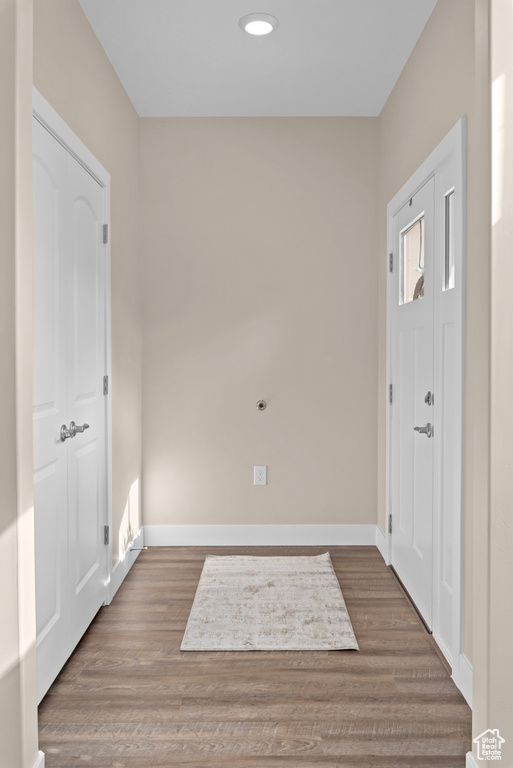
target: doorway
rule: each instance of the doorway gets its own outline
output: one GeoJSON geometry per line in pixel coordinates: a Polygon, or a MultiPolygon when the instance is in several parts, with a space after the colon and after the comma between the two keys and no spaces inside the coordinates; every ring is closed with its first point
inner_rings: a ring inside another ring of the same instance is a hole
{"type": "Polygon", "coordinates": [[[108,270],[108,176],[93,171],[79,142],[38,93],[34,95],[33,142],[34,212],[34,424],[35,446],[34,470],[35,502],[38,699],[41,700],[106,598],[110,561],[109,532],[108,433],[108,270]]]}
{"type": "Polygon", "coordinates": [[[462,543],[463,378],[465,152],[465,121],[461,120],[452,130],[388,205],[387,381],[388,391],[387,428],[387,559],[403,583],[423,620],[452,668],[453,677],[458,685],[461,649],[462,543]]]}

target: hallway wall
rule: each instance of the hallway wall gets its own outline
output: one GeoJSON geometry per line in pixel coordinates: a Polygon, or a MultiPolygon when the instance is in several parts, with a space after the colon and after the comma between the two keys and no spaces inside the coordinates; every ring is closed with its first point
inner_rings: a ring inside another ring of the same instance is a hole
{"type": "Polygon", "coordinates": [[[139,282],[139,214],[138,181],[139,119],[104,51],[94,33],[77,0],[44,0],[34,5],[34,85],[111,174],[111,280],[112,324],[113,468],[113,563],[123,552],[140,525],[141,450],[141,336],[139,282]]]}
{"type": "MultiPolygon", "coordinates": [[[[482,706],[483,722],[493,724],[504,740],[502,764],[513,765],[513,661],[511,655],[511,638],[513,634],[513,601],[511,595],[513,580],[513,452],[512,448],[513,412],[511,397],[513,389],[513,304],[511,298],[513,282],[513,127],[513,4],[508,0],[493,0],[491,4],[492,102],[492,271],[491,297],[492,305],[491,406],[491,494],[489,563],[484,562],[489,574],[488,632],[485,638],[482,623],[476,615],[475,630],[482,638],[482,688],[489,696],[488,707],[482,706]],[[486,671],[489,664],[489,684],[485,689],[486,671]]],[[[476,547],[478,556],[483,560],[480,547],[476,547]]]]}
{"type": "Polygon", "coordinates": [[[0,0],[0,243],[0,386],[2,409],[0,436],[0,603],[3,611],[0,638],[0,768],[33,768],[38,754],[36,669],[34,522],[32,443],[32,346],[33,326],[32,303],[32,196],[31,131],[32,67],[32,0],[0,0]]]}
{"type": "Polygon", "coordinates": [[[372,118],[146,118],[141,121],[143,360],[143,404],[144,524],[332,524],[376,522],[377,278],[375,265],[377,181],[377,120],[372,118]],[[268,465],[268,486],[253,487],[253,465],[268,465]],[[267,410],[258,413],[255,404],[261,397],[268,402],[267,410]]]}

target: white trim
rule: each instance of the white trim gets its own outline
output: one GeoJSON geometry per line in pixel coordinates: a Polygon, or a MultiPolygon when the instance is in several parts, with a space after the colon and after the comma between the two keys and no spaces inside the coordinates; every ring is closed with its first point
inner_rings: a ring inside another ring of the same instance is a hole
{"type": "Polygon", "coordinates": [[[474,759],[473,754],[472,752],[468,752],[466,756],[466,762],[465,767],[468,768],[478,768],[478,766],[474,759]]]}
{"type": "Polygon", "coordinates": [[[144,545],[149,546],[299,546],[376,545],[376,525],[367,525],[144,525],[144,545]]]}
{"type": "Polygon", "coordinates": [[[110,175],[82,141],[78,137],[33,85],[32,92],[32,106],[33,114],[36,118],[56,139],[98,182],[101,186],[106,188],[110,183],[110,175]]]}
{"type": "MultiPolygon", "coordinates": [[[[462,118],[447,135],[389,203],[387,207],[387,264],[389,254],[394,251],[393,232],[393,219],[408,199],[414,196],[431,177],[439,173],[452,156],[455,160],[457,184],[462,191],[456,213],[458,219],[456,228],[461,231],[463,240],[458,244],[462,255],[462,270],[459,287],[462,293],[462,349],[464,349],[464,320],[465,240],[466,213],[465,194],[466,119],[462,118]]],[[[463,624],[462,605],[463,576],[462,571],[463,526],[462,503],[462,494],[463,438],[460,444],[460,454],[454,464],[454,471],[459,473],[459,497],[454,523],[454,546],[453,561],[454,571],[452,649],[442,648],[452,667],[454,680],[468,701],[468,665],[460,672],[463,624]],[[466,686],[467,694],[461,689],[461,685],[466,686]]],[[[386,418],[386,530],[385,561],[391,564],[391,537],[388,533],[388,522],[391,511],[391,422],[393,407],[389,402],[387,396],[386,418]]],[[[387,395],[389,385],[392,381],[391,351],[392,347],[391,297],[392,281],[390,280],[387,266],[387,290],[386,377],[387,395]]],[[[437,636],[438,589],[433,588],[433,599],[434,635],[437,636]]],[[[440,562],[435,553],[433,567],[434,579],[439,577],[440,562]]],[[[463,388],[461,395],[461,430],[463,430],[463,388]]],[[[439,524],[436,509],[433,517],[435,527],[439,524]]],[[[463,387],[463,366],[465,362],[461,359],[461,382],[463,387]]],[[[398,266],[395,258],[394,273],[398,266]]]]}
{"type": "Polygon", "coordinates": [[[112,577],[112,570],[113,550],[112,546],[113,532],[112,498],[113,476],[113,444],[112,411],[113,392],[112,387],[112,334],[111,311],[111,239],[112,235],[111,226],[111,187],[109,174],[109,180],[105,187],[105,213],[104,220],[108,227],[108,241],[105,246],[106,254],[105,288],[106,294],[106,346],[105,373],[108,377],[108,394],[106,398],[106,478],[107,508],[107,522],[110,534],[107,549],[107,568],[106,577],[109,581],[112,577]]]}
{"type": "Polygon", "coordinates": [[[465,654],[461,653],[459,657],[459,663],[456,668],[453,668],[452,679],[463,695],[469,706],[472,710],[472,691],[473,669],[472,665],[465,654]]]}
{"type": "Polygon", "coordinates": [[[382,556],[386,564],[389,565],[388,553],[387,540],[386,534],[382,531],[379,525],[376,525],[376,531],[375,544],[382,556]]]}
{"type": "Polygon", "coordinates": [[[115,595],[140,553],[140,551],[131,551],[132,548],[139,548],[143,547],[143,539],[144,541],[143,529],[141,528],[128,545],[124,554],[117,563],[113,567],[108,586],[108,595],[106,605],[110,604],[115,595]]]}
{"type": "Polygon", "coordinates": [[[43,752],[39,750],[38,755],[38,756],[34,765],[33,768],[44,768],[45,764],[45,756],[43,752]]]}
{"type": "MultiPolygon", "coordinates": [[[[105,581],[108,585],[112,576],[112,399],[111,326],[111,245],[110,196],[111,178],[110,174],[34,86],[32,92],[32,107],[33,115],[49,132],[104,189],[104,223],[108,225],[109,231],[108,242],[105,247],[106,269],[106,348],[105,374],[109,376],[109,394],[106,400],[106,518],[105,522],[109,527],[111,534],[106,553],[105,581]]],[[[105,590],[105,599],[109,600],[109,589],[105,590]]]]}

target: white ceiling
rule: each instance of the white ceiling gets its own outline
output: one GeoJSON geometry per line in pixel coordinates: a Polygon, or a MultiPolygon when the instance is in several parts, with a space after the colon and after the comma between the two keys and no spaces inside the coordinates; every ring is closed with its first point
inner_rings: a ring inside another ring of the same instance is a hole
{"type": "Polygon", "coordinates": [[[79,0],[81,5],[140,116],[378,116],[438,0],[79,0]],[[267,37],[252,37],[238,27],[238,18],[253,12],[268,12],[279,19],[279,28],[267,37]]]}

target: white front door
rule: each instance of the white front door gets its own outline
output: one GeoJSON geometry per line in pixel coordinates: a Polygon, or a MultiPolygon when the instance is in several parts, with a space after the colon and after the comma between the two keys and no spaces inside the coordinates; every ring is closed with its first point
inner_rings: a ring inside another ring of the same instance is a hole
{"type": "Polygon", "coordinates": [[[432,591],[433,559],[433,469],[435,429],[433,414],[434,362],[434,178],[431,178],[396,214],[393,221],[393,231],[395,260],[390,297],[392,304],[392,372],[394,409],[392,424],[392,461],[391,474],[393,509],[393,528],[391,552],[391,562],[427,624],[431,629],[433,608],[432,591]]]}
{"type": "Polygon", "coordinates": [[[387,362],[389,393],[387,413],[388,500],[387,560],[395,569],[452,668],[453,679],[464,682],[466,666],[461,667],[462,530],[463,403],[465,188],[465,120],[460,120],[391,200],[387,208],[387,244],[393,267],[388,276],[387,321],[387,362]]]}
{"type": "Polygon", "coordinates": [[[103,527],[106,521],[106,407],[103,395],[103,378],[106,368],[106,269],[103,233],[105,190],[35,118],[33,125],[34,201],[35,400],[34,405],[38,695],[42,698],[105,599],[106,557],[103,527]]]}

